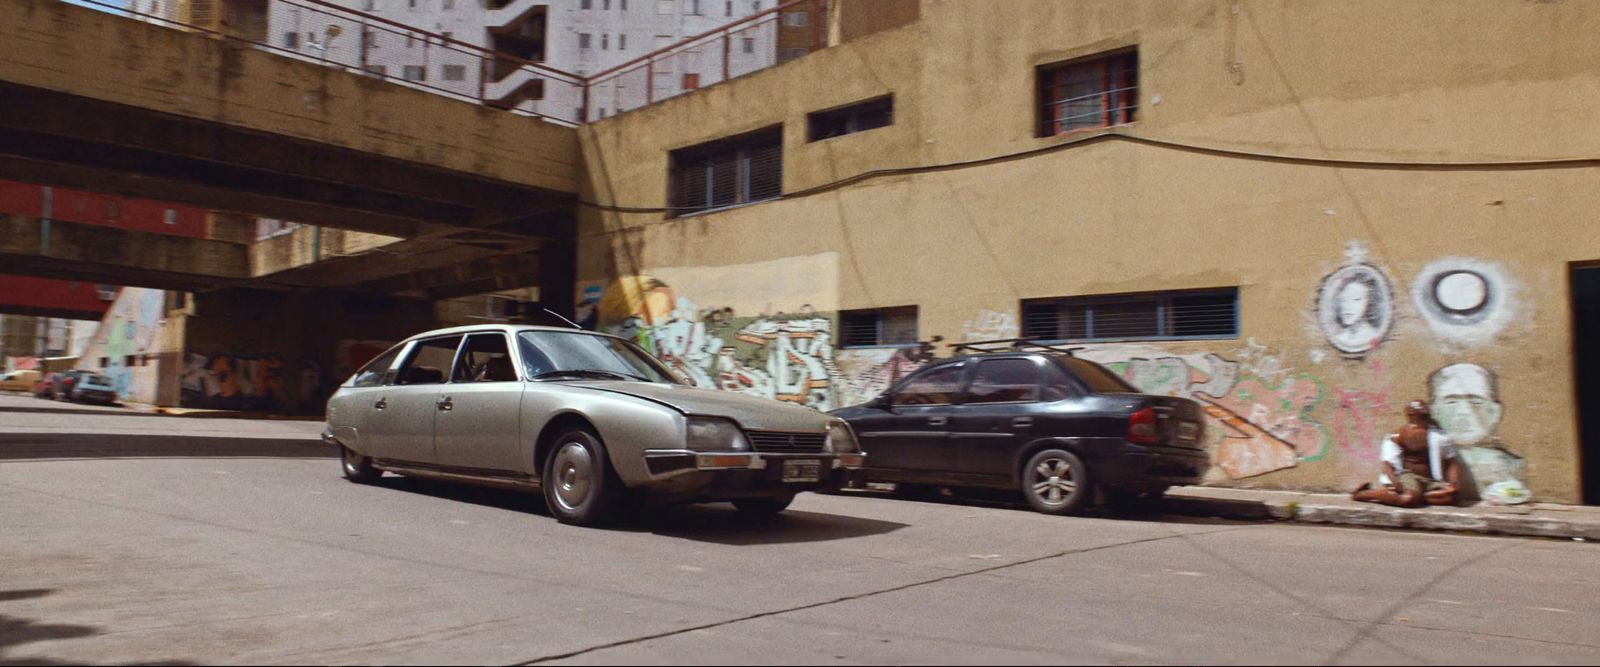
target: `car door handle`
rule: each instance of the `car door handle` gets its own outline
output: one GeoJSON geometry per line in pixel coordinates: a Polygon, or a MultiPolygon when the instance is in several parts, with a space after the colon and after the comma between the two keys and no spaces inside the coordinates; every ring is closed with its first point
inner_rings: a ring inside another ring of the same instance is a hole
{"type": "Polygon", "coordinates": [[[439,410],[444,411],[449,411],[453,409],[453,403],[452,398],[447,396],[437,404],[439,410]]]}
{"type": "Polygon", "coordinates": [[[1017,417],[1012,420],[1013,427],[1022,428],[1031,427],[1033,423],[1033,419],[1030,417],[1017,417]]]}
{"type": "Polygon", "coordinates": [[[947,422],[947,416],[930,416],[928,423],[933,426],[944,426],[947,422]]]}
{"type": "Polygon", "coordinates": [[[382,397],[374,404],[374,408],[378,410],[384,410],[387,406],[387,402],[386,397],[382,397]]]}

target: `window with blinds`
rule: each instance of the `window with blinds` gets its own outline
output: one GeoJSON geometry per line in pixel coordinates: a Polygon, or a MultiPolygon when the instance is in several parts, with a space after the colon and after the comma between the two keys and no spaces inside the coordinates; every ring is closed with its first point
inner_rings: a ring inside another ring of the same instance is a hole
{"type": "Polygon", "coordinates": [[[904,306],[888,308],[840,311],[840,345],[845,348],[896,345],[909,345],[917,343],[917,306],[904,306]]]}
{"type": "Polygon", "coordinates": [[[1239,329],[1237,288],[1213,290],[1132,294],[1107,297],[1078,297],[1024,300],[1021,305],[1023,337],[1033,339],[1080,342],[1137,340],[1218,339],[1237,338],[1239,329]]]}
{"type": "Polygon", "coordinates": [[[781,195],[782,169],[782,125],[743,135],[674,151],[670,155],[671,204],[675,216],[776,198],[781,195]]]}
{"type": "Polygon", "coordinates": [[[1041,67],[1038,71],[1040,136],[1048,137],[1082,129],[1105,127],[1134,122],[1138,109],[1138,59],[1136,51],[1125,51],[1072,62],[1041,67]]]}

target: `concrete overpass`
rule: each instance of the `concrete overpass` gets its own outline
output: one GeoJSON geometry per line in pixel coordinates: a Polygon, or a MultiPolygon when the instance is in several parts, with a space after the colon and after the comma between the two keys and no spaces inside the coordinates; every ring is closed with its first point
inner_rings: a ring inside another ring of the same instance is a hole
{"type": "Polygon", "coordinates": [[[11,216],[0,220],[0,257],[6,272],[191,290],[243,285],[398,290],[425,296],[451,295],[482,286],[542,286],[555,306],[571,305],[572,204],[577,190],[578,148],[574,129],[270,53],[243,42],[182,31],[51,0],[0,0],[0,151],[0,178],[73,187],[404,238],[382,256],[328,260],[283,271],[262,272],[239,244],[209,239],[184,239],[11,216]]]}

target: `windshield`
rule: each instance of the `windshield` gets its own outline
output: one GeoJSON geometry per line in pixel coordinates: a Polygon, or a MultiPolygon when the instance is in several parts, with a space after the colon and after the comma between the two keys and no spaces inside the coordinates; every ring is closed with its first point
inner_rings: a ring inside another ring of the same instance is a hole
{"type": "Polygon", "coordinates": [[[524,331],[518,337],[527,377],[534,379],[620,379],[675,384],[680,383],[662,363],[633,344],[618,338],[581,332],[549,331],[524,331]]]}
{"type": "Polygon", "coordinates": [[[1138,393],[1138,389],[1134,388],[1121,378],[1103,366],[1087,360],[1069,357],[1057,357],[1058,360],[1076,375],[1093,391],[1097,393],[1138,393]]]}
{"type": "Polygon", "coordinates": [[[105,385],[109,385],[111,382],[109,376],[99,375],[94,375],[87,378],[86,382],[90,384],[105,385]]]}

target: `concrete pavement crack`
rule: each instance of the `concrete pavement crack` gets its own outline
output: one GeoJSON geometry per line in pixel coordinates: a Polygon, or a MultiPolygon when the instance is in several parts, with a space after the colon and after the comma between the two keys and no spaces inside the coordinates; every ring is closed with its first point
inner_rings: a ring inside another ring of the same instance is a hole
{"type": "MultiPolygon", "coordinates": [[[[969,577],[985,575],[998,571],[1068,556],[1185,537],[1189,533],[1178,533],[1091,547],[1066,550],[1050,554],[900,585],[878,590],[838,597],[813,603],[749,614],[733,618],[598,645],[564,653],[544,656],[510,664],[514,667],[539,664],[566,659],[598,651],[621,647],[744,622],[859,600],[969,577]]],[[[1261,527],[1257,526],[1236,526],[1222,529],[1195,533],[1201,536],[1261,527]]]]}

